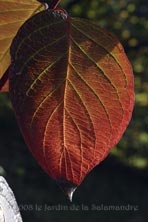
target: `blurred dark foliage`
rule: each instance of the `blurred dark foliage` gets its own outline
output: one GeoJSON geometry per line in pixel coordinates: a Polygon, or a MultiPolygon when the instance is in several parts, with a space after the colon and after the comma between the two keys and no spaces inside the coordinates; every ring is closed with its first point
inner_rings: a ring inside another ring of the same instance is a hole
{"type": "Polygon", "coordinates": [[[147,222],[148,212],[147,214],[148,186],[148,70],[147,66],[148,62],[148,5],[148,1],[144,0],[76,0],[63,0],[60,5],[68,11],[71,16],[77,16],[90,19],[96,21],[99,25],[116,34],[122,43],[133,67],[135,79],[135,86],[136,100],[132,120],[119,144],[112,151],[108,158],[88,175],[76,192],[72,204],[68,201],[64,195],[56,185],[42,170],[30,154],[25,144],[18,128],[8,95],[5,93],[0,94],[0,174],[6,177],[16,196],[23,217],[23,221],[35,221],[39,222],[54,221],[90,221],[99,221],[97,220],[112,222],[118,221],[125,222],[147,222]],[[100,210],[91,210],[92,204],[99,205],[103,204],[107,206],[112,205],[117,206],[126,205],[133,205],[138,207],[138,210],[118,210],[114,211],[100,210]],[[44,205],[57,206],[60,204],[60,210],[50,210],[44,211],[44,205]],[[76,210],[62,210],[62,206],[72,207],[74,203],[76,210]],[[82,210],[82,204],[87,206],[88,210],[82,210]],[[36,208],[42,206],[41,210],[36,208]]]}

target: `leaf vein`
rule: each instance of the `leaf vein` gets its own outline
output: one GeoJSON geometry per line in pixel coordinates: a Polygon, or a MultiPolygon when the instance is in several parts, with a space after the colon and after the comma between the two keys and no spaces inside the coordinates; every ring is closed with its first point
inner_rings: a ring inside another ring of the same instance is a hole
{"type": "MultiPolygon", "coordinates": [[[[42,51],[48,47],[53,45],[65,37],[63,36],[58,39],[54,41],[53,42],[46,45],[40,48],[39,50],[35,51],[36,52],[32,54],[23,64],[20,70],[18,71],[21,73],[22,73],[24,69],[32,59],[34,59],[36,55],[40,54],[42,51]]],[[[54,64],[58,61],[60,60],[57,60],[51,64],[51,67],[53,63],[54,64]]],[[[41,73],[38,75],[43,75],[41,73]]],[[[59,58],[61,58],[60,56],[59,58]]],[[[63,58],[63,55],[62,56],[63,58]]]]}
{"type": "Polygon", "coordinates": [[[96,41],[94,40],[96,39],[91,38],[91,36],[86,33],[73,24],[71,25],[78,31],[89,39],[96,44],[104,49],[114,60],[118,65],[119,66],[121,70],[124,75],[126,84],[125,87],[127,86],[127,81],[126,74],[123,69],[122,67],[114,55],[114,54],[107,50],[105,46],[96,41]]]}
{"type": "Polygon", "coordinates": [[[46,29],[48,27],[62,23],[62,21],[57,21],[59,22],[54,22],[50,24],[50,23],[47,24],[40,27],[41,28],[36,29],[29,34],[29,36],[27,33],[26,37],[23,38],[22,41],[21,40],[17,47],[17,49],[15,53],[15,57],[17,58],[17,56],[21,47],[21,46],[29,37],[30,39],[32,35],[38,32],[42,32],[42,30],[46,29]]]}
{"type": "Polygon", "coordinates": [[[10,25],[19,23],[19,24],[24,22],[24,20],[20,20],[22,19],[16,21],[4,23],[0,24],[0,28],[2,26],[6,26],[4,27],[5,29],[7,25],[10,25]]]}
{"type": "Polygon", "coordinates": [[[76,68],[71,64],[72,67],[75,71],[75,72],[77,75],[82,81],[91,91],[96,97],[100,102],[104,110],[109,121],[110,128],[112,129],[113,128],[112,125],[109,114],[103,102],[100,97],[95,91],[88,83],[79,73],[77,69],[76,71],[76,68]]]}
{"type": "MultiPolygon", "coordinates": [[[[85,52],[84,49],[77,44],[73,38],[72,40],[73,42],[81,51],[93,64],[94,65],[98,68],[107,80],[111,85],[116,92],[116,94],[118,98],[118,102],[120,103],[120,107],[122,108],[122,119],[123,117],[123,106],[120,99],[118,90],[114,85],[112,82],[104,72],[99,65],[95,63],[95,61],[88,55],[89,54],[85,52]]],[[[80,74],[78,74],[78,72],[73,65],[71,64],[73,68],[74,69],[75,69],[75,70],[78,75],[86,84],[97,97],[100,101],[102,105],[104,108],[105,112],[106,112],[109,119],[110,121],[109,115],[105,107],[105,106],[100,98],[90,86],[80,74]]],[[[112,127],[112,124],[111,125],[112,127]]]]}
{"type": "Polygon", "coordinates": [[[56,88],[46,95],[44,98],[37,107],[33,114],[31,121],[31,127],[32,125],[34,120],[39,110],[47,99],[52,95],[53,95],[54,91],[55,93],[65,81],[65,78],[62,83],[61,81],[61,84],[58,85],[57,88],[56,88]]]}
{"type": "MultiPolygon", "coordinates": [[[[89,118],[89,122],[91,123],[91,126],[94,138],[94,141],[96,141],[96,134],[94,128],[93,122],[90,115],[88,110],[86,106],[83,101],[83,100],[80,95],[79,93],[70,79],[69,80],[68,79],[69,83],[73,89],[76,93],[78,97],[81,102],[81,104],[82,104],[86,114],[89,118]]],[[[94,148],[94,152],[95,154],[95,150],[94,148]]],[[[88,164],[88,168],[89,170],[89,166],[88,164]]]]}
{"type": "Polygon", "coordinates": [[[63,103],[63,99],[53,110],[50,116],[49,117],[45,127],[43,139],[43,153],[45,161],[47,164],[48,167],[48,163],[46,161],[46,149],[45,151],[46,147],[46,138],[47,130],[49,123],[51,120],[54,114],[62,104],[63,103]]]}
{"type": "MultiPolygon", "coordinates": [[[[69,111],[65,108],[66,111],[71,119],[73,123],[77,129],[78,133],[79,131],[80,145],[80,154],[81,158],[80,173],[80,179],[82,175],[82,170],[83,156],[82,141],[82,136],[81,131],[79,127],[74,119],[71,115],[69,111]]],[[[73,177],[74,180],[74,177],[73,168],[71,168],[72,173],[73,177]]]]}

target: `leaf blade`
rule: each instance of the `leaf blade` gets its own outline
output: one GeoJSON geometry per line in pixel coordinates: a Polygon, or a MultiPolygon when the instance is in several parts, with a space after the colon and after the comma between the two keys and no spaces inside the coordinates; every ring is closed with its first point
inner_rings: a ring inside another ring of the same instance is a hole
{"type": "Polygon", "coordinates": [[[46,11],[38,14],[25,23],[14,40],[11,49],[11,54],[13,61],[11,68],[10,94],[20,127],[23,133],[25,139],[31,151],[37,160],[44,169],[53,179],[63,181],[68,181],[76,186],[80,184],[87,173],[105,158],[111,148],[118,142],[126,128],[131,116],[134,102],[133,77],[131,66],[119,41],[111,34],[105,31],[90,21],[75,18],[63,17],[63,13],[58,13],[54,11],[46,11]],[[30,34],[28,37],[23,30],[28,30],[30,34]],[[36,28],[33,24],[38,24],[36,28]]]}

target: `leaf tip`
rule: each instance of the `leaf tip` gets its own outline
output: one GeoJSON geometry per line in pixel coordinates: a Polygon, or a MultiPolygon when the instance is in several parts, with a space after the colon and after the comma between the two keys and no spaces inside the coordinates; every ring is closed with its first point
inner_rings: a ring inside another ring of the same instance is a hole
{"type": "Polygon", "coordinates": [[[60,179],[56,180],[56,181],[61,190],[65,193],[67,197],[70,201],[71,203],[72,201],[73,195],[77,187],[76,185],[68,181],[61,179],[60,179]]]}

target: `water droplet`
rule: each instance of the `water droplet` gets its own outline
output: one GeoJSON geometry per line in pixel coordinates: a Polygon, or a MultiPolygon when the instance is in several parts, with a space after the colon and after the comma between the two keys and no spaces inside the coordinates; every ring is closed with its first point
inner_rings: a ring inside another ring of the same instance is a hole
{"type": "Polygon", "coordinates": [[[72,202],[73,195],[75,190],[76,190],[76,187],[74,187],[69,190],[67,192],[68,199],[72,202]]]}
{"type": "Polygon", "coordinates": [[[66,195],[71,202],[72,202],[73,195],[77,187],[76,185],[71,183],[71,182],[65,180],[59,179],[55,181],[57,182],[57,183],[60,188],[66,195]]]}

